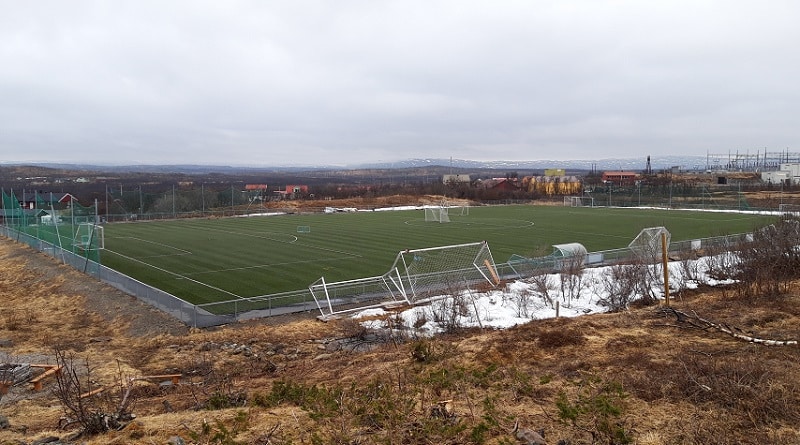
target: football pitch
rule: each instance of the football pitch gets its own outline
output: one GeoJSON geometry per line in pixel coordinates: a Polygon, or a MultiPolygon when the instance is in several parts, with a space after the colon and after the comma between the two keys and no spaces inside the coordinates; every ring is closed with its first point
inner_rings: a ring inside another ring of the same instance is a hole
{"type": "Polygon", "coordinates": [[[642,228],[664,226],[670,231],[673,241],[747,232],[771,222],[775,217],[749,214],[640,209],[512,205],[473,207],[463,217],[458,209],[450,209],[450,223],[426,222],[423,210],[400,210],[326,214],[302,214],[110,224],[105,227],[105,249],[102,253],[102,264],[195,304],[200,304],[300,290],[322,277],[329,282],[381,275],[388,271],[399,251],[482,241],[487,241],[496,263],[504,263],[514,254],[531,257],[548,255],[553,244],[580,242],[591,252],[626,247],[642,228]]]}

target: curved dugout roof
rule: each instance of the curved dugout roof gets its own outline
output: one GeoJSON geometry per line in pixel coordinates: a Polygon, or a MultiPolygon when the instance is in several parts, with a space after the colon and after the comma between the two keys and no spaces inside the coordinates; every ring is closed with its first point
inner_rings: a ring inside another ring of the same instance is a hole
{"type": "Polygon", "coordinates": [[[587,250],[582,244],[578,243],[567,243],[563,244],[553,245],[554,251],[552,255],[564,258],[572,257],[582,255],[587,255],[587,250]]]}

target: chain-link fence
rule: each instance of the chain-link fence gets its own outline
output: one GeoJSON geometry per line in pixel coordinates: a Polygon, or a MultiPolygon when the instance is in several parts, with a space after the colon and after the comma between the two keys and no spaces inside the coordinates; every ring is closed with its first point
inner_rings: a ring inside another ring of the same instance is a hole
{"type": "MultiPolygon", "coordinates": [[[[317,310],[317,306],[311,292],[307,289],[290,292],[195,305],[102,265],[93,259],[16,229],[8,226],[0,226],[0,233],[7,238],[25,244],[101,281],[133,296],[169,314],[190,326],[199,327],[210,327],[242,320],[317,310]]],[[[558,261],[550,257],[526,258],[517,256],[508,262],[495,264],[498,277],[503,280],[522,279],[543,273],[559,273],[558,261]]],[[[686,252],[702,253],[730,251],[752,234],[738,234],[674,242],[669,245],[669,252],[677,255],[686,252]]],[[[596,267],[636,261],[636,254],[631,248],[625,248],[586,253],[583,267],[596,267]]],[[[333,303],[339,305],[353,304],[350,298],[339,298],[333,303]]],[[[451,272],[442,270],[442,281],[451,272]]]]}

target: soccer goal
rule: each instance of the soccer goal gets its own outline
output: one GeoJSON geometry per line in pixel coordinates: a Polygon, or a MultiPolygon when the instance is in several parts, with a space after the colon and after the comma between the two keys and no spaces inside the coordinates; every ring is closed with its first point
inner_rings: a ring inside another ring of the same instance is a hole
{"type": "Polygon", "coordinates": [[[423,299],[443,298],[480,285],[496,286],[501,282],[487,242],[481,242],[402,251],[398,253],[392,266],[388,272],[380,276],[346,281],[327,283],[323,277],[308,287],[324,318],[340,314],[379,306],[403,304],[414,304],[423,299]]]}
{"type": "Polygon", "coordinates": [[[564,206],[579,207],[587,206],[588,207],[594,207],[594,198],[589,196],[564,196],[564,206]]]}
{"type": "Polygon", "coordinates": [[[500,283],[500,278],[487,242],[481,242],[430,248],[400,251],[397,256],[392,268],[399,271],[407,298],[412,302],[420,299],[437,295],[443,293],[450,293],[470,287],[480,282],[496,285],[500,283]]]}
{"type": "Polygon", "coordinates": [[[433,222],[446,223],[450,222],[448,207],[440,206],[433,207],[424,207],[425,215],[425,222],[433,222]]]}
{"type": "Polygon", "coordinates": [[[455,207],[451,207],[448,212],[449,216],[451,214],[455,216],[469,216],[469,206],[459,206],[455,207]]]}
{"type": "Polygon", "coordinates": [[[311,233],[311,229],[310,226],[297,226],[297,233],[305,234],[306,233],[311,233]]]}
{"type": "Polygon", "coordinates": [[[662,235],[664,238],[665,247],[668,253],[671,239],[671,233],[664,227],[643,228],[634,240],[630,242],[628,247],[636,258],[646,264],[651,264],[660,263],[663,254],[662,243],[662,235]]]}
{"type": "Polygon", "coordinates": [[[91,223],[80,223],[77,227],[73,242],[74,246],[82,250],[100,250],[104,249],[104,228],[103,226],[91,223]]]}

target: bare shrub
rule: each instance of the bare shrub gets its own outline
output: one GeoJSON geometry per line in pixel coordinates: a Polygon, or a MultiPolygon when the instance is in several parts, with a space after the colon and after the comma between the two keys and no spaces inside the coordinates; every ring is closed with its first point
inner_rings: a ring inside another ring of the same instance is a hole
{"type": "Polygon", "coordinates": [[[3,322],[3,326],[10,331],[26,331],[31,329],[31,325],[35,323],[37,319],[35,312],[31,309],[27,309],[23,310],[12,310],[4,311],[2,316],[3,322]]]}
{"type": "Polygon", "coordinates": [[[600,280],[607,296],[599,300],[599,304],[606,306],[612,312],[617,312],[627,310],[630,304],[645,295],[649,295],[650,290],[647,286],[646,272],[647,266],[640,263],[634,263],[630,264],[618,264],[608,267],[601,276],[600,280]]]}
{"type": "Polygon", "coordinates": [[[697,404],[711,402],[722,408],[738,413],[745,413],[742,417],[747,419],[756,427],[764,427],[776,421],[798,422],[796,411],[792,407],[799,403],[797,385],[793,382],[782,382],[779,374],[762,358],[755,353],[742,356],[711,356],[699,355],[689,356],[679,361],[684,369],[684,380],[676,382],[675,388],[681,392],[680,396],[685,397],[697,404]]]}
{"type": "Polygon", "coordinates": [[[697,252],[692,249],[688,248],[679,252],[678,251],[680,271],[676,278],[670,280],[673,285],[679,293],[689,288],[690,283],[704,284],[705,280],[701,264],[697,259],[697,252]]]}
{"type": "Polygon", "coordinates": [[[752,239],[743,242],[738,252],[740,260],[738,267],[738,272],[735,276],[739,282],[737,289],[740,295],[744,297],[785,295],[789,290],[792,281],[800,276],[800,222],[796,219],[781,219],[776,223],[753,232],[752,239]]]}
{"type": "Polygon", "coordinates": [[[722,242],[708,245],[704,247],[705,263],[707,270],[707,274],[714,279],[724,280],[733,278],[736,274],[739,261],[739,256],[735,253],[739,247],[737,244],[730,242],[722,242]]]}
{"type": "Polygon", "coordinates": [[[454,294],[448,297],[439,299],[433,302],[429,306],[433,320],[436,323],[446,332],[453,332],[463,327],[462,319],[470,314],[469,307],[466,296],[459,294],[454,294]]]}
{"type": "Polygon", "coordinates": [[[547,306],[552,308],[556,306],[553,298],[553,294],[556,289],[550,278],[551,276],[546,273],[539,273],[530,277],[527,281],[533,285],[534,295],[544,302],[547,306]]]}
{"type": "Polygon", "coordinates": [[[560,261],[560,268],[559,281],[562,300],[566,307],[570,307],[573,299],[579,298],[584,286],[583,279],[583,266],[586,255],[574,255],[565,258],[560,261]]]}
{"type": "Polygon", "coordinates": [[[556,328],[541,332],[538,337],[538,345],[545,349],[552,349],[568,346],[584,345],[587,341],[584,335],[575,329],[567,328],[556,328]]]}
{"type": "Polygon", "coordinates": [[[120,429],[129,421],[133,419],[130,408],[134,400],[132,396],[133,381],[125,378],[120,373],[116,387],[105,388],[94,383],[92,376],[92,369],[88,359],[78,360],[75,356],[60,349],[55,349],[56,365],[61,366],[61,371],[55,374],[56,385],[53,391],[55,396],[60,402],[65,414],[60,426],[64,428],[74,424],[80,425],[82,434],[93,435],[103,433],[113,429],[120,429]],[[102,396],[92,396],[101,392],[102,396]]]}
{"type": "Polygon", "coordinates": [[[555,307],[555,303],[551,294],[556,290],[548,274],[544,273],[537,273],[537,274],[525,280],[530,286],[521,291],[510,292],[507,288],[503,297],[504,301],[508,301],[516,309],[517,317],[531,318],[536,309],[543,306],[548,307],[555,307]]]}

